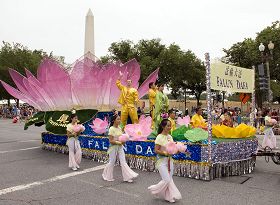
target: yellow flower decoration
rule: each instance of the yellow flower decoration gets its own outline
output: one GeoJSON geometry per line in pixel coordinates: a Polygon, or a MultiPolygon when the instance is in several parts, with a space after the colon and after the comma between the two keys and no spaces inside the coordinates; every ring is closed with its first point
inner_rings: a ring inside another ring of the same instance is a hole
{"type": "Polygon", "coordinates": [[[212,134],[218,138],[245,138],[253,136],[256,134],[256,130],[254,127],[246,125],[247,124],[241,124],[236,127],[230,127],[223,125],[214,125],[212,128],[212,134]]]}

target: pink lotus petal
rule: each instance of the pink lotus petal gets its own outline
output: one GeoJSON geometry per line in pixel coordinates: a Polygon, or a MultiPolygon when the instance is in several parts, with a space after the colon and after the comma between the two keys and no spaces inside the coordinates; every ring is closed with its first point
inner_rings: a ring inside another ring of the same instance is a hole
{"type": "Polygon", "coordinates": [[[12,69],[9,69],[9,73],[12,79],[16,85],[17,87],[21,92],[26,94],[27,93],[28,93],[26,88],[23,82],[23,80],[25,77],[21,75],[21,74],[16,71],[12,69]]]}
{"type": "Polygon", "coordinates": [[[138,89],[139,84],[138,83],[138,82],[140,78],[140,72],[141,74],[140,66],[136,59],[133,59],[123,64],[122,67],[126,67],[127,75],[127,80],[130,79],[132,80],[132,87],[135,87],[133,88],[138,89]]]}
{"type": "Polygon", "coordinates": [[[275,124],[277,124],[277,120],[273,119],[272,120],[271,118],[270,123],[275,124]]]}
{"type": "Polygon", "coordinates": [[[149,90],[149,83],[153,82],[157,82],[156,81],[158,77],[159,68],[157,68],[154,72],[150,74],[146,80],[142,83],[138,90],[139,95],[139,99],[143,97],[145,95],[146,95],[149,90]]]}
{"type": "Polygon", "coordinates": [[[36,94],[35,97],[29,88],[25,83],[27,80],[27,78],[23,76],[19,73],[16,71],[12,69],[9,69],[9,73],[15,83],[17,87],[20,91],[21,92],[33,102],[36,104],[35,108],[42,110],[44,107],[45,106],[38,102],[38,97],[36,94]]]}
{"type": "Polygon", "coordinates": [[[104,97],[106,94],[105,86],[106,88],[108,79],[104,79],[109,75],[103,75],[102,65],[95,63],[92,59],[84,58],[79,60],[74,64],[73,69],[70,75],[71,82],[73,95],[77,104],[82,107],[90,109],[95,108],[99,108],[103,103],[104,97]]]}
{"type": "Polygon", "coordinates": [[[33,99],[37,99],[34,101],[43,109],[40,109],[44,111],[51,110],[51,108],[44,99],[40,93],[33,85],[29,83],[28,79],[24,78],[23,80],[25,87],[26,87],[29,94],[29,95],[33,97],[33,99]]]}
{"type": "Polygon", "coordinates": [[[166,150],[168,154],[172,154],[172,155],[177,153],[178,151],[178,149],[175,142],[171,141],[169,141],[166,146],[166,150]]]}
{"type": "Polygon", "coordinates": [[[131,138],[132,141],[143,141],[147,140],[147,137],[151,134],[152,130],[149,126],[138,124],[129,124],[127,125],[126,125],[124,130],[126,134],[127,134],[132,137],[131,138]]]}
{"type": "Polygon", "coordinates": [[[85,127],[82,125],[80,125],[80,129],[82,133],[83,132],[85,131],[85,127]]]}
{"type": "Polygon", "coordinates": [[[29,70],[25,68],[25,71],[27,78],[32,77],[36,78],[29,70]]]}
{"type": "Polygon", "coordinates": [[[108,123],[107,119],[103,120],[102,120],[99,118],[95,118],[92,123],[94,125],[90,125],[90,126],[93,130],[94,132],[98,134],[102,134],[106,132],[107,131],[108,123]]]}
{"type": "Polygon", "coordinates": [[[29,104],[35,107],[39,107],[36,103],[31,100],[33,99],[31,99],[27,96],[22,93],[18,90],[14,88],[6,83],[0,80],[0,81],[5,89],[6,89],[8,93],[18,99],[20,99],[29,104]]]}
{"type": "Polygon", "coordinates": [[[178,117],[177,122],[177,124],[181,126],[184,125],[188,126],[190,123],[190,119],[189,115],[187,116],[186,116],[182,118],[183,117],[178,117]]]}
{"type": "Polygon", "coordinates": [[[123,142],[125,142],[129,140],[129,135],[127,134],[121,134],[123,135],[119,136],[118,141],[123,142]]]}
{"type": "Polygon", "coordinates": [[[50,107],[49,108],[49,110],[55,110],[56,108],[52,98],[48,95],[48,94],[40,85],[40,83],[38,83],[38,80],[33,78],[28,78],[28,82],[30,86],[31,89],[39,95],[41,96],[41,97],[45,102],[46,106],[50,107]]]}
{"type": "Polygon", "coordinates": [[[47,58],[45,58],[41,63],[38,69],[37,74],[38,80],[41,84],[42,89],[46,92],[54,104],[56,110],[69,110],[73,108],[73,105],[71,87],[70,77],[69,75],[62,65],[61,65],[57,62],[51,59],[47,58]]]}
{"type": "Polygon", "coordinates": [[[76,133],[80,132],[81,129],[80,125],[74,125],[73,127],[73,131],[76,133]]]}
{"type": "Polygon", "coordinates": [[[79,132],[83,132],[85,129],[85,127],[83,125],[79,124],[78,124],[73,127],[73,131],[77,133],[79,132]]]}
{"type": "Polygon", "coordinates": [[[187,148],[186,145],[182,144],[184,143],[178,142],[177,141],[177,145],[176,143],[178,151],[182,153],[184,153],[185,152],[187,148]]]}
{"type": "Polygon", "coordinates": [[[146,117],[143,115],[141,115],[139,119],[139,124],[149,127],[151,127],[152,123],[152,118],[150,116],[146,117]]]}

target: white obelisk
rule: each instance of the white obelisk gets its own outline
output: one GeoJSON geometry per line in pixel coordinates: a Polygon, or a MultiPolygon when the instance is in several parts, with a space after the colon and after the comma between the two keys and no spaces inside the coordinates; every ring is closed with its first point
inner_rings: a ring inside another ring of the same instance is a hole
{"type": "Polygon", "coordinates": [[[84,54],[86,55],[93,58],[93,60],[95,60],[94,39],[94,17],[92,12],[90,8],[86,16],[85,29],[85,37],[84,54]]]}

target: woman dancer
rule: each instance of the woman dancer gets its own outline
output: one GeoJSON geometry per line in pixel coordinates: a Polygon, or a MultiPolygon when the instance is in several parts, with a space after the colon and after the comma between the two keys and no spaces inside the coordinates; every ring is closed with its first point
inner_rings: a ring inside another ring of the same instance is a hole
{"type": "Polygon", "coordinates": [[[108,132],[110,144],[108,151],[109,157],[109,162],[106,166],[103,172],[102,176],[104,180],[109,181],[114,181],[113,174],[113,169],[115,164],[116,158],[118,155],[120,162],[122,171],[123,181],[129,182],[133,182],[133,180],[132,179],[137,177],[139,175],[133,171],[127,164],[125,158],[125,154],[123,148],[123,143],[119,141],[118,142],[118,137],[123,134],[122,130],[119,125],[121,121],[120,116],[116,115],[115,114],[112,118],[111,122],[111,126],[109,129],[109,134],[108,132]]]}
{"type": "Polygon", "coordinates": [[[81,162],[82,153],[81,150],[80,143],[78,139],[80,132],[74,132],[74,126],[77,125],[78,119],[78,118],[76,114],[72,114],[70,118],[71,122],[71,123],[68,124],[66,129],[67,131],[67,133],[68,139],[66,143],[69,149],[69,167],[73,170],[75,171],[80,168],[79,165],[81,162]]]}
{"type": "Polygon", "coordinates": [[[165,145],[166,146],[168,142],[169,141],[173,141],[172,137],[169,133],[171,129],[171,122],[167,119],[165,119],[161,121],[161,122],[158,129],[158,135],[155,141],[155,152],[157,153],[157,157],[156,168],[158,169],[162,179],[158,184],[150,186],[148,189],[150,190],[152,194],[164,199],[169,202],[174,203],[176,198],[177,199],[181,199],[182,198],[181,194],[175,185],[173,181],[172,174],[173,176],[173,162],[171,156],[166,151],[165,145]]]}
{"type": "Polygon", "coordinates": [[[272,111],[266,111],[265,122],[265,128],[264,133],[265,135],[263,140],[262,145],[263,148],[270,147],[272,149],[278,148],[276,146],[276,136],[274,135],[273,128],[274,124],[272,123],[271,112],[272,111]]]}

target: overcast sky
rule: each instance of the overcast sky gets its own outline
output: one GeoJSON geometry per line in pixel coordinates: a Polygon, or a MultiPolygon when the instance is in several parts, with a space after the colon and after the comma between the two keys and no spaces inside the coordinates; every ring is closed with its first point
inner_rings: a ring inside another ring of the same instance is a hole
{"type": "Polygon", "coordinates": [[[0,0],[0,41],[17,42],[21,43],[32,49],[42,49],[48,52],[53,51],[55,55],[65,56],[67,63],[71,63],[83,55],[84,43],[84,37],[85,17],[89,7],[93,11],[95,22],[95,52],[97,57],[107,54],[107,50],[111,43],[117,41],[124,39],[129,39],[135,42],[141,39],[161,38],[163,43],[168,44],[175,42],[184,50],[192,50],[200,59],[204,59],[204,52],[210,52],[211,58],[221,57],[225,54],[222,51],[223,48],[229,48],[232,44],[249,37],[255,38],[257,32],[270,25],[274,21],[279,20],[280,12],[280,0],[274,0],[154,0],[39,0],[0,0]]]}

